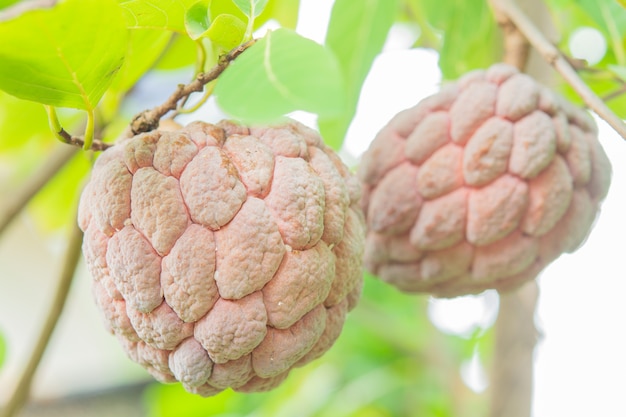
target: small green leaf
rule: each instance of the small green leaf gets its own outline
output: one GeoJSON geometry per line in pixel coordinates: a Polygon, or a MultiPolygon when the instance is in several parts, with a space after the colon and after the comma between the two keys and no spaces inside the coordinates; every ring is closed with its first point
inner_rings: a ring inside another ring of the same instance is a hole
{"type": "Polygon", "coordinates": [[[0,54],[2,61],[0,68],[0,88],[17,97],[59,107],[69,107],[88,110],[93,110],[121,66],[127,49],[127,32],[118,4],[113,0],[67,0],[50,9],[27,12],[16,18],[0,24],[0,54]]]}
{"type": "Polygon", "coordinates": [[[221,108],[228,113],[249,122],[267,122],[275,120],[286,113],[296,110],[303,110],[316,113],[324,117],[335,117],[343,111],[344,89],[340,70],[335,57],[326,48],[287,29],[278,29],[257,42],[232,63],[218,79],[214,93],[221,108]]]}
{"type": "Polygon", "coordinates": [[[326,44],[335,54],[341,66],[343,76],[347,84],[347,95],[346,106],[340,117],[332,120],[328,119],[319,121],[320,130],[328,145],[337,149],[341,146],[346,132],[355,114],[361,88],[375,58],[382,49],[397,12],[397,0],[364,0],[360,2],[355,2],[351,0],[337,0],[333,7],[326,40],[326,44]]]}
{"type": "Polygon", "coordinates": [[[210,28],[210,13],[208,8],[208,4],[204,1],[200,1],[188,9],[185,15],[185,25],[187,32],[191,39],[196,40],[205,35],[205,32],[210,28]]]}
{"type": "Polygon", "coordinates": [[[231,50],[241,43],[245,35],[246,29],[246,24],[234,15],[227,14],[223,14],[216,17],[211,26],[207,32],[207,35],[214,44],[226,50],[231,50]]]}
{"type": "Polygon", "coordinates": [[[233,0],[237,6],[245,15],[251,17],[249,18],[254,19],[262,13],[268,2],[268,0],[233,0]]]}
{"type": "MultiPolygon", "coordinates": [[[[199,0],[128,0],[121,3],[127,23],[129,29],[155,29],[170,30],[185,34],[186,33],[185,22],[185,13],[199,0]]],[[[208,0],[203,1],[208,4],[208,0]]]]}

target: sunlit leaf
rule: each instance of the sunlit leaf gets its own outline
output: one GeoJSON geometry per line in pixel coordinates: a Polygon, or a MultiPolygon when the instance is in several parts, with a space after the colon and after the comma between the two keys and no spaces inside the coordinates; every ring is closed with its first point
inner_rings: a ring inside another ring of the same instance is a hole
{"type": "Polygon", "coordinates": [[[253,19],[257,17],[262,13],[268,2],[268,0],[233,0],[239,9],[247,16],[253,19]]]}
{"type": "Polygon", "coordinates": [[[355,114],[361,88],[375,58],[382,49],[397,12],[397,0],[367,0],[356,2],[349,0],[337,0],[333,7],[326,39],[326,44],[335,54],[341,66],[343,77],[346,81],[347,97],[345,108],[340,116],[332,119],[328,118],[320,120],[319,126],[326,143],[336,149],[341,146],[347,129],[355,114]]]}
{"type": "Polygon", "coordinates": [[[626,0],[618,0],[619,4],[623,7],[626,8],[626,0]]]}
{"type": "Polygon", "coordinates": [[[129,41],[128,48],[125,61],[116,77],[111,85],[110,90],[118,92],[125,92],[131,89],[135,84],[155,63],[159,58],[167,46],[172,36],[171,32],[156,30],[140,29],[131,31],[129,41]]]}
{"type": "Polygon", "coordinates": [[[298,19],[300,0],[269,0],[264,10],[256,21],[260,21],[265,22],[268,18],[275,19],[283,27],[295,30],[298,19]]]}
{"type": "Polygon", "coordinates": [[[436,0],[427,0],[441,9],[436,15],[435,21],[444,32],[443,44],[440,53],[439,65],[445,79],[454,79],[471,70],[479,68],[485,68],[501,59],[502,52],[501,41],[501,36],[491,10],[487,2],[443,2],[436,0]]]}
{"type": "Polygon", "coordinates": [[[303,110],[319,114],[324,117],[333,117],[343,112],[344,88],[339,67],[333,54],[322,46],[287,29],[280,29],[270,33],[237,58],[218,79],[215,91],[217,101],[222,109],[233,116],[249,122],[269,122],[293,110],[303,110]]]}
{"type": "Polygon", "coordinates": [[[246,28],[246,24],[234,15],[223,14],[216,17],[211,26],[207,32],[207,35],[214,44],[226,50],[231,50],[241,43],[245,34],[246,28]]]}
{"type": "Polygon", "coordinates": [[[151,29],[159,29],[176,31],[182,33],[186,33],[185,26],[185,12],[194,5],[198,0],[129,0],[121,3],[123,9],[127,24],[130,29],[144,28],[151,29]]]}
{"type": "Polygon", "coordinates": [[[197,52],[197,45],[186,35],[174,34],[174,37],[164,52],[155,65],[155,69],[164,70],[171,70],[191,66],[196,62],[197,52]]]}
{"type": "Polygon", "coordinates": [[[208,9],[208,5],[204,0],[195,4],[188,9],[185,15],[185,25],[187,32],[191,39],[195,40],[203,36],[209,28],[211,24],[210,19],[210,14],[208,9]]]}
{"type": "Polygon", "coordinates": [[[28,12],[15,19],[0,23],[0,54],[2,61],[0,68],[0,88],[17,97],[55,106],[90,110],[95,107],[122,64],[127,47],[127,33],[118,4],[113,0],[67,0],[50,9],[28,12]]]}

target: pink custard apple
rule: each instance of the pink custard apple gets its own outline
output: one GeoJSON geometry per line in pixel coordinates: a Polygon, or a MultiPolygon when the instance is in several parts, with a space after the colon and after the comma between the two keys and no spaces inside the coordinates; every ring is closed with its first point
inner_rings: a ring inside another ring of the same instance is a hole
{"type": "Polygon", "coordinates": [[[427,292],[437,296],[450,297],[491,289],[508,290],[536,277],[541,270],[562,253],[574,251],[586,238],[609,186],[611,172],[610,163],[597,138],[597,129],[591,117],[513,67],[497,63],[488,69],[471,72],[413,107],[399,113],[380,131],[363,157],[358,174],[364,188],[362,203],[366,217],[367,231],[364,260],[367,269],[401,290],[409,292],[427,292]]]}
{"type": "Polygon", "coordinates": [[[359,183],[316,132],[294,121],[271,127],[246,127],[224,121],[214,125],[197,121],[175,131],[156,130],[121,141],[98,157],[80,201],[78,221],[84,233],[83,253],[93,280],[93,294],[109,331],[116,335],[128,356],[162,382],[181,382],[187,391],[209,397],[229,387],[241,392],[268,391],[282,382],[293,367],[304,365],[325,353],[339,336],[347,313],[357,304],[362,285],[362,257],[364,246],[364,220],[359,204],[361,189],[359,183]]]}

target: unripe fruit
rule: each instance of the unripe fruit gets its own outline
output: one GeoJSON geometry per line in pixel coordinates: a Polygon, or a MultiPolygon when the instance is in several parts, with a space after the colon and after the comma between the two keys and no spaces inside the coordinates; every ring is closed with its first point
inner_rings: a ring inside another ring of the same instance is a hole
{"type": "Polygon", "coordinates": [[[609,186],[611,169],[609,161],[597,139],[597,129],[590,116],[510,66],[498,63],[487,70],[472,72],[411,108],[398,113],[378,134],[363,158],[359,173],[365,191],[362,201],[368,229],[364,259],[366,268],[406,292],[428,292],[438,296],[451,297],[491,289],[508,290],[534,278],[545,266],[564,252],[574,251],[586,238],[609,186]]]}
{"type": "Polygon", "coordinates": [[[229,387],[244,392],[269,390],[283,381],[294,366],[301,366],[322,355],[339,336],[346,314],[357,302],[362,285],[363,217],[359,205],[360,184],[314,131],[296,122],[273,127],[249,128],[223,121],[216,125],[195,122],[177,131],[152,131],[122,141],[99,157],[80,200],[79,225],[85,233],[83,249],[89,271],[93,277],[93,293],[109,330],[117,336],[129,357],[146,368],[155,378],[163,382],[180,381],[188,391],[208,397],[229,387]]]}

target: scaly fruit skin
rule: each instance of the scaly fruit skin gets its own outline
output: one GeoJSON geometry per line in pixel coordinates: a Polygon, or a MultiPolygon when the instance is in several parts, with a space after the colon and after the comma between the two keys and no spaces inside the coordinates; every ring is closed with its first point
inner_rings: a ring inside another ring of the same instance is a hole
{"type": "Polygon", "coordinates": [[[269,390],[281,383],[293,367],[304,365],[329,349],[339,335],[347,312],[357,303],[362,285],[362,257],[364,242],[364,221],[359,205],[360,184],[316,132],[294,121],[279,126],[248,128],[226,121],[213,125],[197,121],[177,131],[159,130],[125,139],[99,157],[80,200],[78,224],[85,233],[83,251],[93,282],[93,292],[107,328],[117,336],[129,357],[146,368],[159,382],[181,382],[188,391],[209,397],[229,387],[244,392],[269,390]]]}
{"type": "Polygon", "coordinates": [[[611,174],[610,162],[597,139],[597,128],[589,115],[537,83],[530,77],[505,64],[497,64],[484,71],[474,71],[413,107],[397,114],[378,134],[364,156],[358,173],[364,188],[363,206],[368,229],[364,256],[366,268],[384,280],[407,292],[427,292],[437,296],[449,297],[478,292],[492,288],[503,291],[514,288],[535,277],[545,266],[564,252],[574,251],[585,239],[592,225],[601,202],[607,193],[611,174]]]}

